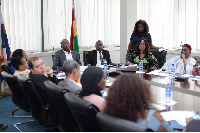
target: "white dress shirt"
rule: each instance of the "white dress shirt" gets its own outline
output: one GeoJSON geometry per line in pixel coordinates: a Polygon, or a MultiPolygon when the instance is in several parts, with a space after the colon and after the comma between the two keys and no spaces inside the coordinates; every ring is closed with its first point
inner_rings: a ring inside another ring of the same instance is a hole
{"type": "Polygon", "coordinates": [[[68,52],[63,50],[66,56],[66,60],[73,60],[72,55],[70,50],[69,54],[68,52]]]}
{"type": "Polygon", "coordinates": [[[174,64],[175,68],[175,73],[188,74],[192,74],[193,66],[196,64],[196,60],[192,57],[191,56],[187,59],[186,60],[187,63],[186,68],[186,72],[184,69],[184,64],[182,58],[180,56],[176,56],[166,61],[162,68],[163,69],[164,69],[169,72],[171,71],[172,64],[174,64]]]}
{"type": "Polygon", "coordinates": [[[103,59],[103,55],[101,50],[99,53],[99,51],[97,51],[97,62],[96,66],[101,66],[101,64],[100,53],[101,52],[102,57],[103,59]]]}

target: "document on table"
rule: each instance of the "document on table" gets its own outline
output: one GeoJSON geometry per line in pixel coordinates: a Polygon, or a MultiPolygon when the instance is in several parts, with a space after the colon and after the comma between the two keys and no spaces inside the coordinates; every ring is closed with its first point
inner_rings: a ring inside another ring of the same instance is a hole
{"type": "Polygon", "coordinates": [[[185,127],[186,125],[186,118],[192,117],[196,114],[195,113],[194,111],[170,111],[168,112],[161,112],[160,114],[163,116],[164,120],[169,121],[176,120],[176,122],[177,122],[181,125],[185,127]]]}

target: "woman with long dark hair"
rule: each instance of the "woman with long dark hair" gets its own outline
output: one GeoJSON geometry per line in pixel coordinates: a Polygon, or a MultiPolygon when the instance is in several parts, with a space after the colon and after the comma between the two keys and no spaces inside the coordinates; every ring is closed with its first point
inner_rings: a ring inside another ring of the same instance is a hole
{"type": "Polygon", "coordinates": [[[149,50],[149,45],[147,40],[143,38],[144,39],[140,39],[137,44],[136,47],[136,51],[135,51],[131,54],[126,62],[126,65],[134,64],[138,64],[139,65],[141,59],[143,63],[143,68],[148,69],[158,69],[159,67],[157,60],[154,56],[149,50]]]}

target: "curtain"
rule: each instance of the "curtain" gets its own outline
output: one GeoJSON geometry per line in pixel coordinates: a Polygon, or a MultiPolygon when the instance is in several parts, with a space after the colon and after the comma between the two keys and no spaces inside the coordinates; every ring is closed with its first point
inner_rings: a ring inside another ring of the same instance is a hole
{"type": "MultiPolygon", "coordinates": [[[[75,16],[77,28],[78,40],[80,49],[86,47],[94,47],[96,40],[103,40],[104,44],[110,46],[119,45],[120,39],[120,20],[119,16],[120,12],[120,0],[75,0],[75,16]]],[[[9,43],[11,47],[11,52],[18,48],[21,48],[28,52],[38,52],[42,50],[41,25],[41,0],[2,0],[2,13],[6,28],[8,36],[9,43]]],[[[65,38],[70,40],[72,17],[72,0],[43,0],[43,13],[44,47],[45,50],[50,50],[60,48],[60,44],[61,40],[65,38]]]]}
{"type": "Polygon", "coordinates": [[[155,46],[157,46],[172,49],[179,48],[181,43],[181,42],[190,44],[195,52],[195,50],[200,50],[200,40],[197,38],[200,38],[200,26],[199,28],[200,20],[199,22],[200,14],[200,2],[197,1],[199,0],[147,0],[149,1],[143,0],[138,0],[137,5],[138,6],[137,11],[137,18],[146,20],[149,26],[150,32],[152,36],[152,41],[155,46]]]}
{"type": "Polygon", "coordinates": [[[7,30],[8,40],[11,48],[11,52],[18,48],[21,48],[25,50],[32,51],[40,51],[41,49],[41,25],[40,10],[41,4],[40,0],[2,0],[2,14],[5,24],[6,32],[7,30]]]}

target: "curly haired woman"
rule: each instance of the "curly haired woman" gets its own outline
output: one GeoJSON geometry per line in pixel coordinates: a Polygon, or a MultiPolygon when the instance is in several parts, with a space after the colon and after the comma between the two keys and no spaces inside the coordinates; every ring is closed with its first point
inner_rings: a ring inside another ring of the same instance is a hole
{"type": "Polygon", "coordinates": [[[135,23],[134,31],[133,32],[131,36],[130,41],[127,52],[126,59],[128,59],[129,54],[130,54],[136,50],[136,45],[138,41],[139,40],[143,38],[145,38],[148,42],[150,46],[151,49],[158,49],[161,47],[157,47],[152,44],[152,40],[151,36],[149,32],[149,27],[145,20],[141,20],[141,19],[135,23]]]}
{"type": "Polygon", "coordinates": [[[150,108],[151,103],[153,103],[150,87],[146,82],[137,75],[135,74],[123,74],[117,78],[111,87],[110,87],[108,95],[106,98],[106,106],[104,110],[105,113],[124,119],[130,120],[135,122],[141,125],[146,126],[154,131],[163,131],[161,132],[168,131],[174,131],[170,126],[168,122],[166,122],[160,114],[155,110],[150,108]]]}

